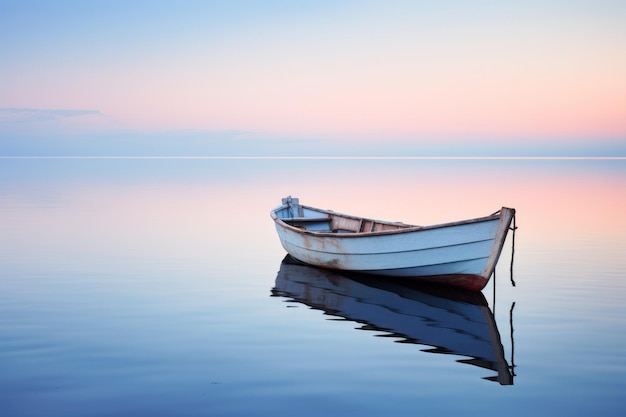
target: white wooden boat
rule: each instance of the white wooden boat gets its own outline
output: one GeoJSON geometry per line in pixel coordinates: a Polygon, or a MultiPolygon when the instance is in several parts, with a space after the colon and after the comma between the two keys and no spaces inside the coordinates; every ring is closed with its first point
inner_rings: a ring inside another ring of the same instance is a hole
{"type": "Polygon", "coordinates": [[[361,275],[357,278],[336,272],[293,263],[288,254],[281,264],[271,296],[284,297],[322,311],[331,316],[344,318],[362,324],[357,329],[371,331],[390,337],[400,343],[413,343],[431,347],[422,351],[460,356],[457,362],[473,365],[492,371],[491,375],[483,378],[505,385],[513,385],[514,366],[508,363],[494,316],[483,294],[479,292],[416,284],[409,282],[382,280],[361,275]]]}
{"type": "Polygon", "coordinates": [[[271,211],[271,216],[274,221],[283,248],[295,259],[313,266],[388,277],[407,278],[445,284],[476,291],[483,289],[493,273],[515,213],[514,209],[505,207],[489,216],[428,226],[420,226],[360,217],[302,205],[297,198],[288,197],[282,199],[282,204],[271,211]]]}

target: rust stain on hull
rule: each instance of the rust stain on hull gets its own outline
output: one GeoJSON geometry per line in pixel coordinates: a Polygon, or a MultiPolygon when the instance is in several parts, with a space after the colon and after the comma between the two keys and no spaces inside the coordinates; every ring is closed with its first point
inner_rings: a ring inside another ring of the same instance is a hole
{"type": "Polygon", "coordinates": [[[408,278],[400,278],[403,279],[409,279],[415,281],[422,281],[442,285],[447,285],[473,291],[480,291],[485,287],[489,280],[489,279],[479,275],[467,274],[451,274],[449,275],[423,276],[408,278]]]}

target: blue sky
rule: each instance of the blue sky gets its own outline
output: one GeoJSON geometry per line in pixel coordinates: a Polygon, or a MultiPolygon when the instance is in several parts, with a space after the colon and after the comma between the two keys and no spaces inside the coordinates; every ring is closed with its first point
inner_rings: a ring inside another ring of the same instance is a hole
{"type": "Polygon", "coordinates": [[[73,154],[284,154],[286,148],[295,153],[386,154],[525,154],[626,156],[626,1],[399,1],[180,1],[176,2],[120,1],[25,1],[0,1],[0,127],[0,155],[73,154]]]}

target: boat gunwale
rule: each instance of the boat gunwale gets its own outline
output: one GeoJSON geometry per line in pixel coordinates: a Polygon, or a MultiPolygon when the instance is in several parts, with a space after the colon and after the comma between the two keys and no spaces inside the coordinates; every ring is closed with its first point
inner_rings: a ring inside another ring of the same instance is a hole
{"type": "MultiPolygon", "coordinates": [[[[424,226],[420,226],[412,225],[400,222],[394,222],[363,217],[318,208],[304,205],[300,205],[300,207],[329,215],[328,220],[331,221],[333,216],[338,216],[355,220],[371,221],[382,224],[400,226],[398,229],[362,232],[354,232],[340,233],[325,231],[307,230],[291,225],[276,215],[276,212],[291,206],[288,204],[284,204],[273,208],[270,214],[273,220],[282,227],[288,229],[297,233],[321,237],[346,238],[371,237],[371,236],[390,235],[423,231],[451,227],[497,220],[501,220],[503,210],[515,210],[511,208],[504,207],[491,215],[475,218],[437,224],[424,226]]],[[[296,221],[300,218],[288,218],[296,221]]],[[[306,219],[305,217],[300,219],[306,219]]]]}

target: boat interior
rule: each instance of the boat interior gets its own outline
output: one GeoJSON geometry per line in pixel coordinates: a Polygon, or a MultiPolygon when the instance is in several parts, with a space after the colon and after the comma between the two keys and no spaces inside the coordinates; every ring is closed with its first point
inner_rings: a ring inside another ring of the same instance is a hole
{"type": "Polygon", "coordinates": [[[327,213],[308,210],[303,216],[283,218],[281,220],[290,225],[304,230],[320,232],[341,233],[360,233],[377,232],[409,228],[414,226],[401,223],[386,222],[377,220],[356,217],[334,213],[327,213]]]}
{"type": "Polygon", "coordinates": [[[274,212],[277,218],[289,225],[303,230],[326,233],[370,233],[396,230],[417,227],[408,224],[370,219],[334,212],[330,210],[324,210],[302,205],[300,205],[297,198],[288,197],[283,199],[283,205],[274,212]]]}

